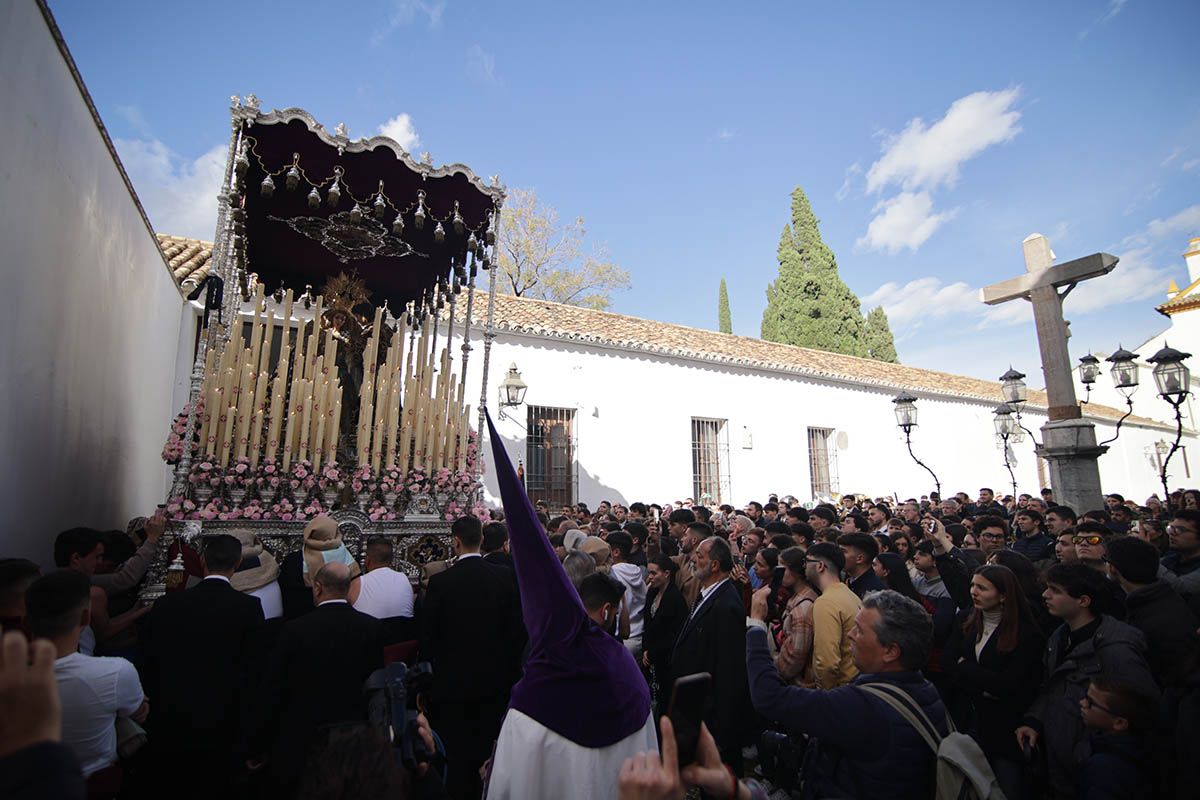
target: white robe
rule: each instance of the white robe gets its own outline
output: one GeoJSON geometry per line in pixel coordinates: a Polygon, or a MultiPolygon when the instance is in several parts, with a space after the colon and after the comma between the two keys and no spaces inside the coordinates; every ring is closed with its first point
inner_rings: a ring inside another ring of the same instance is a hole
{"type": "Polygon", "coordinates": [[[565,797],[574,800],[615,800],[619,793],[619,774],[624,761],[640,752],[659,751],[654,716],[650,714],[642,728],[622,740],[604,748],[583,747],[550,730],[522,712],[508,709],[497,743],[486,800],[558,800],[565,797]]]}

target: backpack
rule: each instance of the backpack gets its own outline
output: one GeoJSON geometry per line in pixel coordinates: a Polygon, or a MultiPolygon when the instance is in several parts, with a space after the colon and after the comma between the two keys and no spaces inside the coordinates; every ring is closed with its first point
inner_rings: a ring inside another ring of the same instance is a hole
{"type": "Polygon", "coordinates": [[[948,736],[942,737],[923,710],[908,693],[893,684],[881,683],[864,683],[856,687],[885,702],[916,730],[934,752],[936,757],[936,800],[1006,800],[990,765],[978,744],[968,735],[958,732],[947,714],[948,736]]]}

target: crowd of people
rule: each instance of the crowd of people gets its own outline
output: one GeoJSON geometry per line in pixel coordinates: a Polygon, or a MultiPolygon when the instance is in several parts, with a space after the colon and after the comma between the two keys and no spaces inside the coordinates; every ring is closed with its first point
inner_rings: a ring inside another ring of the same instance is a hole
{"type": "Polygon", "coordinates": [[[452,523],[453,559],[426,565],[418,581],[399,571],[389,539],[368,540],[358,563],[327,516],[309,522],[302,549],[276,561],[251,534],[206,536],[196,551],[176,541],[190,586],[146,605],[135,594],[166,528],[162,516],[136,520],[127,531],[68,530],[53,542],[53,572],[21,559],[0,559],[0,797],[575,797],[682,798],[691,786],[712,797],[930,798],[945,788],[937,750],[955,742],[957,772],[981,796],[1028,798],[1195,797],[1200,783],[1200,491],[1137,503],[1109,494],[1103,508],[1079,510],[1056,504],[1051,492],[998,499],[989,488],[970,496],[875,499],[850,495],[809,508],[785,496],[735,507],[682,503],[549,507],[505,488],[505,514],[452,523]],[[694,758],[680,765],[670,711],[675,680],[703,673],[710,676],[694,758]],[[380,678],[389,662],[409,665],[402,683],[380,678]]]}

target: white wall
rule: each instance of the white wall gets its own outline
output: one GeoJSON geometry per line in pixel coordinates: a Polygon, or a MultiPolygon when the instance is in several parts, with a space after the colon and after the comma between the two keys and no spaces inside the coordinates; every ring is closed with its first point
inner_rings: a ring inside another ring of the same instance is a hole
{"type": "Polygon", "coordinates": [[[16,0],[0,5],[0,140],[4,146],[0,176],[0,320],[0,375],[4,376],[3,412],[0,416],[0,505],[8,512],[0,555],[28,557],[49,564],[54,534],[69,526],[123,527],[131,515],[150,513],[164,498],[164,466],[159,457],[170,419],[183,303],[149,228],[139,210],[35,1],[16,0]]]}
{"type": "MultiPolygon", "coordinates": [[[[846,447],[836,452],[841,490],[880,495],[919,496],[933,489],[932,479],[909,457],[893,416],[893,392],[757,370],[710,364],[501,332],[493,345],[487,397],[495,419],[498,387],[511,361],[515,362],[529,387],[526,404],[577,409],[579,498],[594,507],[599,500],[661,502],[692,497],[691,417],[728,419],[732,503],[738,505],[774,492],[811,500],[806,428],[829,427],[847,433],[846,447]],[[743,449],[742,426],[751,431],[753,448],[743,449]]],[[[939,475],[944,495],[963,490],[974,496],[982,485],[1006,493],[1012,486],[994,435],[992,404],[926,395],[919,398],[920,425],[913,433],[913,451],[939,475]]],[[[1158,489],[1157,473],[1144,454],[1153,441],[1170,437],[1164,430],[1126,424],[1111,451],[1100,460],[1103,486],[1141,500],[1158,489]]],[[[1040,487],[1031,441],[1015,446],[1018,491],[1035,493],[1040,487]]],[[[519,421],[496,421],[512,459],[525,458],[524,406],[513,414],[519,421]]],[[[469,366],[468,399],[477,409],[483,345],[477,333],[469,366]]],[[[1024,423],[1040,438],[1045,416],[1030,413],[1024,423]]],[[[1113,435],[1111,422],[1097,422],[1097,435],[1101,440],[1113,435]]],[[[484,481],[493,498],[498,494],[494,476],[489,472],[484,481]]],[[[1186,485],[1181,464],[1171,485],[1186,485]]]]}

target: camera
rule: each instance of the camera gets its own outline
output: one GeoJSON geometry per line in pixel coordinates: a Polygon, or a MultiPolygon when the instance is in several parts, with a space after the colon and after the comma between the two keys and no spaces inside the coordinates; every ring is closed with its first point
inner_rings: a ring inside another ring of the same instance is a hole
{"type": "Polygon", "coordinates": [[[382,733],[392,743],[398,763],[411,773],[421,764],[429,763],[435,755],[429,751],[418,732],[419,698],[432,686],[432,668],[429,662],[420,662],[409,668],[404,662],[394,662],[372,673],[364,687],[368,697],[368,720],[371,726],[382,733]]]}
{"type": "Polygon", "coordinates": [[[807,741],[804,736],[792,735],[769,729],[762,733],[758,748],[760,764],[764,776],[775,788],[790,791],[799,787],[807,741]]]}

